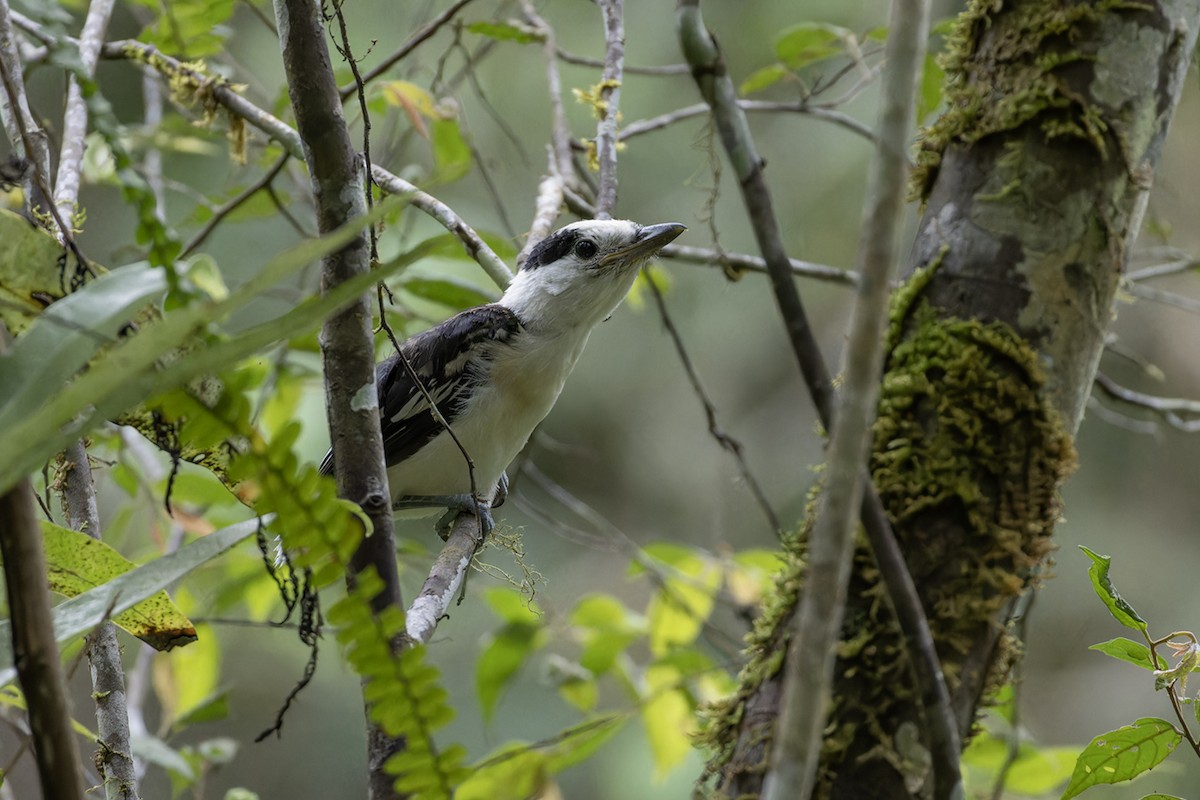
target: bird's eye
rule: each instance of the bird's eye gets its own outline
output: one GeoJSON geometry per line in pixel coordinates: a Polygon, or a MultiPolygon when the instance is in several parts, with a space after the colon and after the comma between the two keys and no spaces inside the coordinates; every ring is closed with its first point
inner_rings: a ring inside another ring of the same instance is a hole
{"type": "Polygon", "coordinates": [[[590,259],[596,255],[598,248],[594,242],[585,239],[578,242],[574,248],[574,252],[580,259],[590,259]]]}

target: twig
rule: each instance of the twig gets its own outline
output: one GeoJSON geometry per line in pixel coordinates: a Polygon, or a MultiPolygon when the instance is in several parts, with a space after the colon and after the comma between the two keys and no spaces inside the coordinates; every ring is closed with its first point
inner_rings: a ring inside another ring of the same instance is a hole
{"type": "MultiPolygon", "coordinates": [[[[907,157],[905,152],[913,118],[913,103],[928,34],[929,0],[897,0],[893,3],[887,54],[889,66],[882,95],[877,150],[871,166],[858,266],[860,278],[844,361],[844,386],[830,441],[826,477],[807,552],[808,567],[794,618],[770,768],[763,785],[766,800],[812,796],[826,723],[824,707],[832,682],[837,640],[842,623],[853,554],[857,512],[861,504],[873,423],[878,399],[890,274],[897,260],[906,188],[907,157]]],[[[934,676],[922,675],[921,664],[914,662],[929,719],[936,796],[943,799],[962,795],[957,727],[940,669],[934,676]]]]}
{"type": "Polygon", "coordinates": [[[600,117],[597,127],[596,142],[597,159],[599,164],[599,181],[596,203],[596,219],[610,219],[615,209],[617,194],[617,155],[619,107],[624,59],[624,23],[623,0],[595,0],[603,15],[605,35],[605,55],[597,106],[600,117]]]}
{"type": "Polygon", "coordinates": [[[289,153],[284,153],[264,175],[237,195],[214,210],[211,217],[183,248],[180,254],[180,258],[185,258],[196,250],[225,218],[260,191],[269,186],[291,157],[289,153]]]}
{"type": "MultiPolygon", "coordinates": [[[[659,251],[660,256],[685,262],[723,267],[731,266],[739,270],[769,274],[765,260],[758,256],[720,251],[713,249],[674,244],[670,244],[659,251]]],[[[858,274],[852,271],[826,265],[789,258],[788,263],[790,271],[795,276],[853,286],[858,284],[858,274]]]]}
{"type": "MultiPolygon", "coordinates": [[[[232,114],[244,120],[281,144],[294,157],[304,159],[304,150],[299,134],[288,125],[244,98],[221,80],[212,78],[149,45],[133,40],[124,40],[105,44],[100,53],[106,59],[135,60],[154,65],[166,79],[179,78],[205,86],[209,97],[232,114]]],[[[499,286],[506,287],[512,276],[508,267],[470,226],[445,204],[376,164],[371,168],[376,185],[388,193],[407,196],[413,206],[432,217],[461,240],[467,252],[499,286]]],[[[69,37],[49,36],[35,21],[13,12],[13,21],[24,31],[48,43],[71,44],[77,41],[69,37]]]]}
{"type": "Polygon", "coordinates": [[[1200,301],[1177,293],[1140,283],[1129,282],[1125,286],[1131,294],[1140,298],[1173,306],[1192,313],[1200,313],[1200,301]]]}
{"type": "MultiPolygon", "coordinates": [[[[625,73],[663,76],[686,75],[689,71],[689,67],[685,64],[670,64],[672,65],[648,66],[632,66],[626,65],[624,69],[625,73]]],[[[603,68],[604,60],[592,58],[571,53],[555,46],[555,54],[558,59],[570,64],[594,68],[603,68]]]]}
{"type": "MultiPolygon", "coordinates": [[[[870,142],[875,142],[875,134],[869,127],[843,112],[821,106],[811,105],[805,101],[793,102],[780,102],[758,101],[741,99],[736,102],[742,110],[749,112],[782,112],[797,113],[829,121],[855,133],[870,142]]],[[[622,129],[619,137],[620,141],[662,129],[686,119],[707,114],[711,110],[705,102],[688,106],[654,117],[632,123],[622,129]]]]}
{"type": "Polygon", "coordinates": [[[699,378],[681,337],[672,320],[661,292],[653,279],[647,275],[646,282],[654,299],[665,329],[672,340],[694,393],[703,406],[709,432],[719,445],[733,456],[743,479],[770,525],[773,534],[778,535],[783,531],[783,527],[761,486],[751,471],[744,455],[741,443],[722,429],[717,419],[716,409],[699,378]]]}
{"type": "Polygon", "coordinates": [[[1095,383],[1107,396],[1125,403],[1151,411],[1172,427],[1187,433],[1200,432],[1200,401],[1180,398],[1168,398],[1143,393],[1122,386],[1103,372],[1096,372],[1095,383]]]}
{"type": "Polygon", "coordinates": [[[363,74],[360,80],[342,87],[338,91],[343,102],[356,92],[356,84],[366,85],[407,56],[417,47],[435,34],[472,0],[457,0],[453,4],[415,32],[395,51],[389,55],[377,66],[363,74]]]}

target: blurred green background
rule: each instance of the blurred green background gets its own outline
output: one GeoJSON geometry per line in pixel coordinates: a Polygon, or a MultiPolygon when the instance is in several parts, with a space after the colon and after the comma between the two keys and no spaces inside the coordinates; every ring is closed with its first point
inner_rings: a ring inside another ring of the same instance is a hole
{"type": "MultiPolygon", "coordinates": [[[[1116,585],[1158,632],[1200,627],[1197,583],[1200,441],[1172,429],[1138,432],[1091,409],[1078,436],[1079,469],[1067,487],[1056,563],[1033,608],[1019,686],[1021,723],[1041,745],[1074,745],[1143,716],[1171,716],[1145,673],[1086,649],[1123,633],[1093,595],[1079,544],[1113,556],[1116,585]]],[[[772,533],[729,457],[707,431],[705,416],[649,297],[627,303],[595,333],[564,394],[527,451],[531,462],[638,542],[682,542],[718,552],[774,545],[772,533]]],[[[798,519],[822,452],[817,426],[764,277],[751,274],[732,284],[714,267],[663,261],[669,280],[667,303],[726,431],[743,443],[748,463],[786,524],[798,519]]],[[[221,685],[230,689],[230,719],[189,730],[184,741],[227,735],[243,742],[237,758],[209,778],[204,797],[222,797],[225,787],[246,786],[265,798],[348,798],[364,796],[364,736],[358,683],[326,636],[318,677],[288,714],[281,738],[253,744],[300,673],[306,653],[289,632],[215,625],[221,657],[221,685]]],[[[510,232],[478,171],[430,190],[477,228],[506,239],[527,229],[544,164],[550,111],[541,46],[500,43],[453,93],[470,139],[502,198],[510,232]]],[[[751,115],[791,255],[845,268],[853,268],[870,143],[809,115],[751,115]]],[[[702,116],[632,140],[621,153],[618,215],[646,223],[679,220],[690,227],[680,244],[711,246],[715,228],[726,251],[755,252],[731,171],[713,177],[720,150],[702,116]]],[[[466,602],[451,611],[430,649],[459,714],[444,738],[466,742],[474,758],[509,739],[542,739],[580,719],[550,684],[544,654],[535,657],[504,696],[490,724],[482,722],[472,672],[482,639],[499,624],[477,595],[499,581],[476,573],[466,602]]],[[[535,600],[553,622],[589,592],[608,592],[643,610],[650,589],[627,576],[628,558],[525,478],[497,519],[524,532],[525,559],[544,576],[535,600]]],[[[1126,358],[1106,355],[1101,368],[1124,383],[1162,395],[1200,397],[1200,321],[1191,310],[1125,295],[1112,330],[1120,346],[1162,371],[1158,382],[1126,358]]],[[[808,2],[705,3],[706,20],[719,38],[736,82],[771,62],[773,37],[798,22],[825,21],[862,33],[887,23],[887,4],[878,0],[808,2]]],[[[1200,103],[1193,73],[1159,169],[1140,249],[1167,243],[1192,253],[1200,249],[1200,200],[1190,187],[1200,174],[1200,103]]],[[[658,778],[640,726],[631,724],[595,758],[561,776],[562,797],[584,800],[688,796],[702,761],[696,753],[670,774],[658,778]]],[[[255,133],[248,168],[233,162],[219,130],[205,132],[177,121],[169,127],[177,145],[195,141],[197,153],[166,153],[168,217],[186,236],[195,231],[193,192],[227,196],[262,173],[255,133]]],[[[251,10],[239,5],[230,20],[227,51],[213,61],[257,103],[278,110],[284,95],[277,43],[251,10]]],[[[298,237],[284,220],[270,217],[224,223],[203,246],[235,284],[298,237]]],[[[395,4],[376,0],[346,7],[355,46],[367,69],[446,3],[395,4]]],[[[96,260],[116,266],[130,259],[133,215],[112,187],[89,185],[81,196],[89,216],[80,243],[96,260]]],[[[627,65],[679,64],[671,2],[627,2],[627,65]]],[[[620,95],[624,125],[700,101],[690,76],[627,75],[620,95]]],[[[373,160],[419,183],[430,174],[428,148],[394,108],[374,117],[373,160]]],[[[599,11],[587,0],[548,0],[539,6],[565,51],[593,57],[603,54],[599,11]]],[[[839,360],[852,297],[846,288],[803,279],[799,285],[831,365],[839,360]]],[[[393,74],[427,88],[440,72],[450,76],[464,65],[455,37],[472,50],[480,38],[447,28],[393,74]]],[[[1151,791],[1196,792],[1200,765],[1183,749],[1150,780],[1088,792],[1088,798],[1134,798],[1151,791]]],[[[140,78],[128,64],[106,62],[97,77],[121,119],[135,126],[142,114],[140,78]]],[[[317,461],[327,445],[320,384],[312,379],[301,405],[305,451],[317,461]]],[[[147,536],[145,515],[113,513],[128,499],[105,479],[100,502],[118,543],[147,536]]],[[[54,117],[61,104],[61,75],[52,69],[34,69],[28,83],[42,113],[54,117]]],[[[597,82],[598,69],[559,63],[566,91],[597,82]]],[[[840,110],[873,126],[876,93],[870,88],[840,110]]],[[[467,7],[466,20],[516,14],[516,5],[481,0],[467,7]]],[[[457,261],[420,266],[488,286],[480,270],[457,261]]],[[[595,135],[590,111],[564,97],[575,136],[595,135]]],[[[135,36],[144,20],[124,7],[110,27],[110,38],[135,36]]],[[[1154,282],[1155,287],[1197,298],[1196,276],[1190,272],[1154,282]]],[[[439,231],[434,223],[410,211],[397,231],[413,239],[439,231]]],[[[406,598],[416,594],[428,556],[404,559],[406,598]]],[[[248,314],[275,314],[315,287],[315,272],[307,284],[248,314]]],[[[436,540],[425,523],[403,523],[399,533],[435,550],[436,540]]],[[[18,798],[36,796],[26,758],[10,784],[18,798]]],[[[314,227],[310,202],[297,191],[288,206],[309,230],[314,227]]],[[[77,715],[88,717],[86,668],[74,676],[77,715]]],[[[201,579],[190,586],[197,618],[214,599],[201,579]]],[[[169,789],[158,770],[149,777],[142,797],[166,797],[169,789]]],[[[627,708],[628,698],[611,686],[602,694],[600,707],[627,708]]],[[[764,95],[771,99],[798,99],[798,87],[779,85],[764,95]]],[[[717,620],[734,637],[745,627],[731,616],[717,620]]],[[[935,19],[951,16],[955,5],[935,2],[935,19]]],[[[294,363],[316,368],[316,356],[299,352],[294,363]]],[[[487,556],[512,572],[506,555],[487,556]]],[[[255,553],[237,555],[250,570],[255,553]]],[[[13,752],[5,733],[0,752],[13,752]]]]}

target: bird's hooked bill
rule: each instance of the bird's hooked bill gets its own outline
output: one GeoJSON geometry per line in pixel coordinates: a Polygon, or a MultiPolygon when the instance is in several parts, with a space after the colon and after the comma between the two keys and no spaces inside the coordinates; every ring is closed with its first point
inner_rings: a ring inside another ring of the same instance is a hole
{"type": "Polygon", "coordinates": [[[617,261],[628,263],[639,262],[649,258],[684,232],[688,228],[680,223],[671,222],[644,226],[640,228],[634,240],[627,246],[614,251],[606,255],[601,261],[601,265],[607,265],[617,261]]]}

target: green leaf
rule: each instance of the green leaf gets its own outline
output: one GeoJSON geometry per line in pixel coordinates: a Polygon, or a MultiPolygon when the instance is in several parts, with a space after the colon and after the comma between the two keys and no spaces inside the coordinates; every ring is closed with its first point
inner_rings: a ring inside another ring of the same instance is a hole
{"type": "Polygon", "coordinates": [[[197,301],[142,327],[138,332],[99,353],[86,370],[65,386],[40,385],[42,402],[32,414],[17,414],[7,406],[0,410],[0,451],[6,455],[0,462],[0,492],[8,490],[20,477],[34,471],[38,464],[106,417],[111,417],[159,393],[181,385],[198,376],[216,373],[272,343],[317,326],[322,319],[383,278],[426,254],[428,246],[425,242],[369,273],[347,281],[318,298],[310,298],[278,318],[242,332],[237,338],[221,342],[197,341],[198,333],[262,294],[313,261],[350,243],[363,227],[406,201],[396,196],[376,205],[375,211],[319,239],[303,243],[274,258],[222,302],[197,301]],[[192,351],[163,367],[160,360],[186,344],[196,345],[192,351]]]}
{"type": "Polygon", "coordinates": [[[654,761],[656,777],[660,779],[681,763],[692,749],[689,735],[695,724],[691,705],[683,691],[676,687],[682,677],[676,668],[666,666],[652,666],[646,671],[647,699],[641,710],[641,716],[654,761]]]}
{"type": "MultiPolygon", "coordinates": [[[[172,0],[169,13],[155,13],[153,22],[139,35],[139,40],[155,46],[167,53],[181,55],[194,59],[219,53],[232,30],[224,24],[232,15],[235,0],[172,0]]],[[[162,10],[157,4],[147,4],[157,12],[162,10]]]]}
{"type": "Polygon", "coordinates": [[[468,282],[446,277],[436,278],[412,277],[405,280],[399,287],[419,298],[441,304],[457,310],[462,310],[493,302],[497,297],[468,282]]]}
{"type": "Polygon", "coordinates": [[[1093,645],[1089,649],[1098,651],[1112,657],[1135,665],[1151,671],[1155,670],[1148,647],[1122,637],[1118,637],[1111,640],[1093,645]]]}
{"type": "Polygon", "coordinates": [[[472,164],[472,153],[457,119],[444,119],[438,118],[433,121],[431,129],[434,163],[433,181],[440,184],[451,183],[460,179],[468,173],[472,164]]]}
{"type": "Polygon", "coordinates": [[[646,553],[667,564],[681,575],[663,578],[648,607],[650,650],[656,656],[662,656],[674,648],[691,643],[698,636],[713,608],[715,595],[721,584],[722,577],[720,567],[710,556],[696,549],[674,544],[653,544],[644,549],[646,553]]]}
{"type": "MultiPolygon", "coordinates": [[[[68,597],[76,597],[134,569],[134,564],[123,557],[109,545],[86,534],[42,521],[41,526],[50,590],[68,597]]],[[[193,624],[171,600],[165,591],[159,591],[120,614],[115,614],[112,619],[115,624],[159,650],[165,650],[195,642],[198,637],[193,624]]]]}
{"type": "Polygon", "coordinates": [[[1176,796],[1162,793],[1155,793],[1143,796],[1140,800],[1184,800],[1176,796]]]}
{"type": "MultiPolygon", "coordinates": [[[[141,263],[119,268],[98,277],[41,312],[0,361],[0,385],[8,395],[0,405],[0,414],[12,418],[27,417],[44,404],[46,392],[62,386],[85,365],[100,348],[117,340],[118,334],[131,320],[135,312],[164,294],[167,288],[164,270],[141,263]]],[[[42,234],[25,224],[27,235],[42,238],[42,234]]]]}
{"type": "Polygon", "coordinates": [[[925,119],[938,108],[942,99],[942,89],[945,79],[944,71],[941,67],[935,55],[926,54],[917,96],[916,113],[918,122],[925,119]]]}
{"type": "MultiPolygon", "coordinates": [[[[119,614],[179,580],[200,566],[216,558],[255,533],[260,523],[259,517],[220,530],[183,547],[173,553],[154,560],[54,608],[55,638],[59,644],[87,633],[113,614],[119,614]]],[[[16,678],[11,647],[10,620],[0,620],[0,686],[8,684],[16,678]]],[[[263,525],[270,520],[261,518],[263,525]]]]}
{"type": "Polygon", "coordinates": [[[509,685],[530,654],[542,646],[545,641],[545,633],[540,627],[527,624],[508,624],[494,634],[477,661],[476,668],[476,687],[485,722],[490,720],[503,689],[509,685]]]}
{"type": "Polygon", "coordinates": [[[779,60],[794,70],[840,54],[845,51],[845,43],[853,34],[847,29],[823,23],[804,23],[790,27],[782,32],[775,41],[775,53],[779,60]]]}
{"type": "Polygon", "coordinates": [[[1069,784],[1061,800],[1069,800],[1092,786],[1127,781],[1149,770],[1167,758],[1184,736],[1169,722],[1156,718],[1141,718],[1133,724],[1098,736],[1089,743],[1079,755],[1069,784]]]}
{"type": "Polygon", "coordinates": [[[1096,593],[1105,604],[1114,618],[1124,626],[1145,633],[1148,627],[1147,623],[1118,593],[1109,576],[1111,558],[1097,554],[1086,547],[1080,545],[1080,549],[1093,561],[1088,573],[1096,593]]]}
{"type": "Polygon", "coordinates": [[[589,712],[595,709],[598,699],[598,686],[595,680],[578,677],[574,677],[563,681],[558,685],[558,691],[561,697],[572,706],[584,712],[589,712]]]}
{"type": "Polygon", "coordinates": [[[775,63],[759,69],[749,75],[741,84],[738,91],[743,96],[762,91],[787,77],[790,73],[785,64],[775,63]]]}
{"type": "Polygon", "coordinates": [[[470,32],[477,34],[499,41],[513,41],[523,44],[541,41],[540,37],[534,32],[509,23],[485,21],[478,21],[468,25],[466,29],[470,32]]]}

